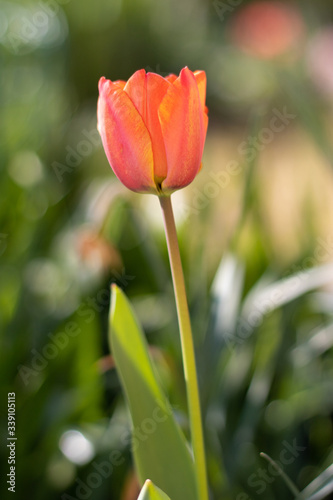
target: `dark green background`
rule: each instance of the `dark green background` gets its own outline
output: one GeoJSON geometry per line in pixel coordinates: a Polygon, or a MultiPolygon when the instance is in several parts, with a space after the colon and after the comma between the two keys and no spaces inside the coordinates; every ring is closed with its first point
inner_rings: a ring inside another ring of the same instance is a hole
{"type": "Polygon", "coordinates": [[[124,492],[132,476],[129,444],[118,438],[128,432],[129,421],[107,347],[107,321],[110,281],[115,281],[129,296],[146,331],[161,377],[183,428],[188,433],[178,333],[161,218],[151,197],[126,192],[111,172],[95,131],[98,78],[127,79],[140,67],[165,75],[186,66],[207,71],[207,100],[210,122],[202,172],[182,197],[175,196],[181,249],[195,334],[207,444],[209,477],[214,499],[292,499],[281,478],[269,476],[260,489],[257,478],[268,465],[259,455],[262,450],[278,461],[287,444],[295,443],[303,449],[284,469],[301,490],[332,462],[332,284],[319,289],[316,280],[326,274],[319,268],[332,258],[332,248],[323,259],[314,258],[319,238],[329,241],[332,218],[332,98],[318,90],[308,71],[307,56],[312,38],[333,21],[333,9],[329,2],[287,2],[299,7],[304,26],[304,36],[296,50],[268,62],[248,56],[232,43],[232,23],[245,2],[221,15],[221,3],[208,1],[94,0],[95,1],[1,2],[0,36],[1,112],[0,157],[1,179],[0,216],[0,281],[1,373],[2,499],[13,495],[7,491],[7,392],[16,392],[16,498],[59,499],[66,493],[77,499],[78,480],[85,482],[94,469],[93,462],[106,460],[115,448],[125,460],[86,497],[96,500],[137,498],[124,492]],[[272,309],[246,334],[237,315],[245,312],[249,292],[258,282],[262,286],[313,267],[306,290],[296,286],[297,296],[272,309]],[[297,115],[290,125],[252,160],[239,154],[239,145],[250,136],[256,137],[271,118],[274,108],[297,115]],[[58,445],[64,432],[77,429],[94,445],[94,456],[85,465],[77,465],[64,456],[58,445]],[[229,161],[236,161],[241,172],[209,196],[209,171],[224,172],[229,161]],[[221,258],[225,259],[222,283],[214,280],[221,258]],[[273,189],[277,203],[272,204],[268,190],[273,189]],[[291,155],[294,163],[284,164],[291,155]]]}

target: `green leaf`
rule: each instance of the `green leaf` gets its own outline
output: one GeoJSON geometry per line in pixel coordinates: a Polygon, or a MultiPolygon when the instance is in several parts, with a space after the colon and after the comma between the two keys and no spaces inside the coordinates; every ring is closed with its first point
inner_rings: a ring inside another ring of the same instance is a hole
{"type": "Polygon", "coordinates": [[[148,478],[169,495],[174,500],[197,499],[197,494],[193,460],[182,432],[174,419],[172,411],[158,380],[148,352],[148,346],[143,333],[124,294],[116,285],[112,285],[112,296],[110,314],[110,343],[116,366],[128,403],[133,424],[132,435],[132,444],[134,457],[139,478],[141,485],[148,478]]]}
{"type": "Polygon", "coordinates": [[[300,500],[320,500],[326,498],[333,490],[333,464],[332,464],[326,469],[316,478],[301,492],[300,496],[300,500]]]}
{"type": "Polygon", "coordinates": [[[166,495],[163,491],[154,485],[150,479],[146,480],[138,498],[138,500],[170,500],[170,497],[166,495]]]}

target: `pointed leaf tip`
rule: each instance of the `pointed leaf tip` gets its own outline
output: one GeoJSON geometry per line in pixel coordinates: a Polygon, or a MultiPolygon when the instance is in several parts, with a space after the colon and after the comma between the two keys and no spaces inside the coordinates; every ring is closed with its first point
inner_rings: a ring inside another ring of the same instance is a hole
{"type": "Polygon", "coordinates": [[[145,482],[143,487],[138,498],[138,500],[170,500],[170,497],[164,493],[161,489],[154,485],[154,483],[149,479],[148,478],[145,482]]]}

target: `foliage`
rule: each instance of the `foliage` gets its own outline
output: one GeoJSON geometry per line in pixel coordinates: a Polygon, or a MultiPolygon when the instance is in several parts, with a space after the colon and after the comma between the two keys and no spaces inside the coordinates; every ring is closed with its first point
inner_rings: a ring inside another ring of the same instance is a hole
{"type": "MultiPolygon", "coordinates": [[[[189,1],[169,2],[95,0],[91,2],[0,2],[5,26],[1,33],[2,91],[0,237],[1,400],[5,409],[8,391],[16,394],[17,475],[16,498],[26,498],[28,492],[36,499],[137,499],[140,489],[133,477],[129,435],[130,421],[108,345],[108,317],[111,281],[124,290],[147,337],[150,353],[177,422],[188,439],[187,413],[177,325],[161,219],[154,199],[124,192],[108,167],[96,130],[97,81],[102,76],[125,79],[140,67],[166,75],[186,65],[207,71],[210,124],[202,171],[193,184],[174,198],[195,339],[208,457],[208,472],[213,498],[231,500],[294,498],[275,469],[259,455],[262,451],[278,463],[301,491],[315,499],[320,487],[330,491],[332,454],[332,198],[332,153],[329,139],[332,127],[332,98],[315,79],[309,51],[315,37],[332,18],[332,7],[326,2],[298,2],[305,25],[304,39],[297,51],[269,61],[248,56],[235,45],[229,35],[233,19],[241,5],[221,17],[220,2],[189,1]],[[273,133],[270,123],[286,111],[284,128],[273,133]]],[[[8,473],[8,451],[1,447],[4,477],[8,473]]],[[[2,412],[2,436],[7,437],[6,414],[2,412]]],[[[3,481],[1,497],[9,493],[3,481]]]]}

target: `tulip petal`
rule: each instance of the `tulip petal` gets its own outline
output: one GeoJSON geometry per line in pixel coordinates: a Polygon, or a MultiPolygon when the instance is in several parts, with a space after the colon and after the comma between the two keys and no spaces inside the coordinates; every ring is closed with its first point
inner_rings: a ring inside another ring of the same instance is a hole
{"type": "Polygon", "coordinates": [[[207,130],[208,126],[208,109],[206,105],[205,106],[206,98],[206,83],[207,85],[206,75],[204,71],[195,71],[194,74],[198,87],[201,102],[204,113],[203,119],[204,127],[204,137],[206,137],[207,130]]]}
{"type": "Polygon", "coordinates": [[[117,85],[119,88],[123,89],[126,84],[126,81],[120,80],[118,80],[110,83],[113,83],[113,85],[117,85]]]}
{"type": "Polygon", "coordinates": [[[106,154],[110,164],[116,175],[125,186],[134,191],[145,192],[156,192],[153,167],[153,155],[150,135],[140,115],[126,92],[122,88],[122,82],[113,83],[102,77],[99,84],[100,96],[98,102],[98,127],[106,154]]]}
{"type": "Polygon", "coordinates": [[[177,75],[173,74],[169,74],[165,79],[171,83],[172,83],[178,78],[177,75]]]}
{"type": "Polygon", "coordinates": [[[203,154],[203,150],[206,137],[208,126],[208,109],[205,105],[205,108],[203,116],[204,134],[204,138],[202,146],[202,152],[203,154]]]}
{"type": "Polygon", "coordinates": [[[146,106],[147,102],[146,73],[144,69],[142,69],[135,72],[130,78],[125,85],[124,90],[126,92],[145,123],[146,123],[146,106]]]}
{"type": "Polygon", "coordinates": [[[164,141],[166,152],[168,168],[167,176],[162,185],[163,192],[168,193],[175,189],[188,185],[194,178],[200,168],[202,152],[205,138],[204,116],[197,83],[194,75],[188,68],[184,68],[181,72],[179,76],[170,87],[159,108],[159,115],[164,141]]]}
{"type": "Polygon", "coordinates": [[[170,85],[170,83],[162,77],[154,73],[145,73],[145,70],[139,70],[129,79],[124,89],[129,96],[142,118],[150,134],[152,143],[154,162],[154,173],[156,183],[160,183],[167,176],[167,166],[165,148],[160,123],[158,116],[158,109],[170,85]]]}
{"type": "Polygon", "coordinates": [[[192,74],[194,74],[198,87],[201,103],[203,109],[205,109],[206,95],[206,75],[204,71],[196,71],[192,74]]]}
{"type": "Polygon", "coordinates": [[[147,91],[148,97],[147,104],[147,120],[146,124],[151,136],[153,148],[155,181],[160,184],[167,176],[167,161],[164,141],[158,113],[159,108],[171,84],[161,76],[153,73],[147,73],[147,91]]]}

